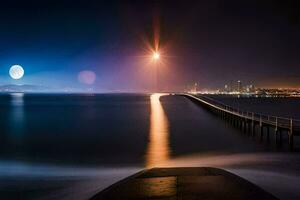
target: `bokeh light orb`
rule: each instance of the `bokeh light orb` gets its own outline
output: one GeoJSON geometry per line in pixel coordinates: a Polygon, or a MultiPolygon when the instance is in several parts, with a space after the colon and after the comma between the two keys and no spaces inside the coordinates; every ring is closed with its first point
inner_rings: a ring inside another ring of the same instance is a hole
{"type": "Polygon", "coordinates": [[[15,65],[11,66],[11,67],[9,71],[9,74],[12,79],[21,79],[24,75],[24,70],[22,66],[18,65],[15,65]]]}
{"type": "Polygon", "coordinates": [[[94,83],[96,79],[96,75],[93,71],[87,70],[79,72],[78,77],[79,82],[83,83],[84,84],[90,85],[94,84],[94,83]]]}

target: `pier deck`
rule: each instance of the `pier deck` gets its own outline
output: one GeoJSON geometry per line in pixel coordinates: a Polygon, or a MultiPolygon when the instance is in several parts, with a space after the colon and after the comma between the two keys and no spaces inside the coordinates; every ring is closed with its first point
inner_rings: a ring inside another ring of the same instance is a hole
{"type": "Polygon", "coordinates": [[[251,183],[235,175],[223,170],[215,168],[201,167],[196,167],[192,168],[156,168],[145,170],[123,180],[109,187],[92,198],[92,200],[113,200],[120,199],[124,200],[135,199],[144,200],[148,199],[163,200],[186,200],[184,199],[192,200],[197,199],[214,200],[218,199],[227,200],[227,199],[234,200],[249,200],[258,199],[271,200],[278,199],[251,183]]]}

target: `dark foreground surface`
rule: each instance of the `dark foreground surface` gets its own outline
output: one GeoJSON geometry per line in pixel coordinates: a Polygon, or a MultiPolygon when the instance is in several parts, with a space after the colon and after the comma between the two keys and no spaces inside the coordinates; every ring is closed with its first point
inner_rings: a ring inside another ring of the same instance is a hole
{"type": "Polygon", "coordinates": [[[92,198],[94,200],[102,200],[107,199],[111,200],[118,199],[167,199],[214,199],[220,199],[224,200],[229,199],[241,199],[245,200],[260,199],[269,200],[276,199],[275,197],[249,182],[235,175],[223,170],[217,168],[201,167],[191,167],[189,168],[155,168],[148,170],[144,170],[109,187],[92,198]]]}

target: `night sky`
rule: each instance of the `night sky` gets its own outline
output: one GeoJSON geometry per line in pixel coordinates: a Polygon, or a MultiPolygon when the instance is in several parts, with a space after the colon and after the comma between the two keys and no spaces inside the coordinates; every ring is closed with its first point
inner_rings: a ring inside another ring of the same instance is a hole
{"type": "Polygon", "coordinates": [[[262,87],[300,87],[300,5],[295,1],[201,1],[114,1],[58,1],[54,0],[28,1],[2,1],[0,9],[0,84],[28,84],[41,85],[57,88],[92,88],[96,91],[102,92],[111,91],[149,91],[153,86],[153,79],[154,69],[147,56],[154,46],[155,33],[159,33],[159,48],[161,52],[161,62],[159,66],[160,86],[166,90],[180,90],[197,81],[201,88],[211,88],[222,87],[227,82],[241,80],[246,84],[252,84],[262,87]],[[25,70],[25,77],[20,80],[12,80],[7,73],[12,64],[21,64],[25,70]],[[87,70],[96,74],[96,81],[88,84],[78,78],[80,72],[87,70]]]}

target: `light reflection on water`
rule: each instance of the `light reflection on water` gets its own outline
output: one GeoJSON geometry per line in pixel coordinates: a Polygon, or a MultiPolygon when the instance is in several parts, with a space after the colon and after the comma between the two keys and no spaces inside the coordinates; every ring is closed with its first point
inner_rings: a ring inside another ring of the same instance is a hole
{"type": "Polygon", "coordinates": [[[24,101],[23,96],[24,98],[24,93],[13,93],[9,94],[11,95],[11,105],[14,106],[22,106],[24,105],[24,101]]]}
{"type": "Polygon", "coordinates": [[[10,94],[11,100],[10,99],[11,110],[10,123],[9,123],[11,130],[12,133],[16,134],[20,134],[23,130],[24,111],[24,93],[12,93],[10,94]]]}
{"type": "Polygon", "coordinates": [[[150,96],[151,112],[150,121],[149,142],[147,151],[146,156],[146,167],[150,168],[151,167],[155,167],[160,166],[164,163],[170,159],[169,136],[169,127],[168,120],[161,104],[160,99],[161,96],[167,95],[168,94],[159,93],[155,93],[150,96]]]}

